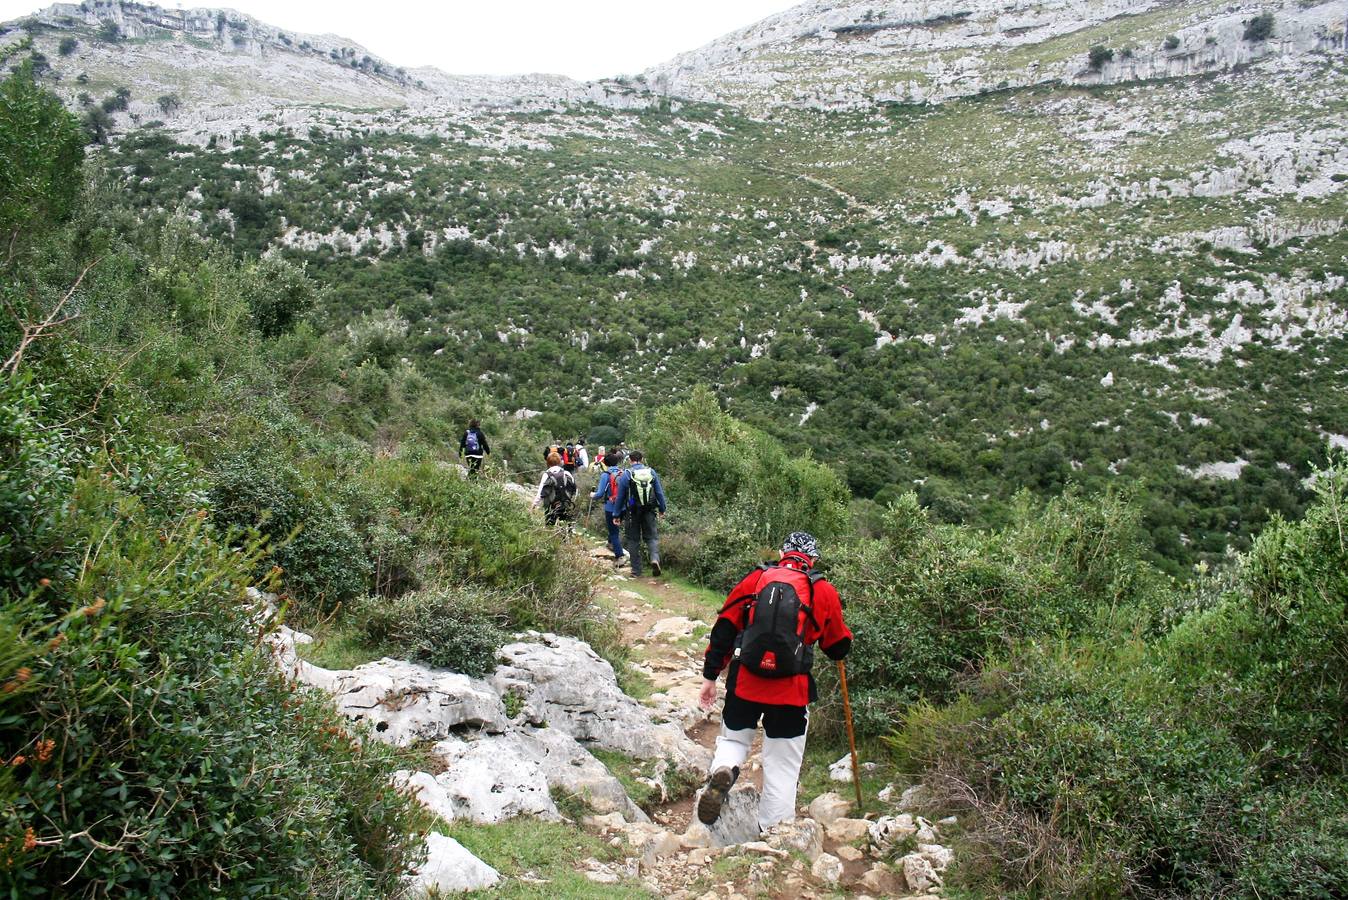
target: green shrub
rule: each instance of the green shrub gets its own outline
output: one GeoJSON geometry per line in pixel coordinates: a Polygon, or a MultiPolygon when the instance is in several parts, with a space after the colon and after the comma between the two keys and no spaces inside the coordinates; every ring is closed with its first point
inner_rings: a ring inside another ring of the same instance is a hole
{"type": "Polygon", "coordinates": [[[61,39],[59,43],[58,50],[59,54],[63,57],[71,55],[78,46],[78,41],[75,37],[66,36],[61,39]]]}
{"type": "Polygon", "coordinates": [[[1090,48],[1088,52],[1088,63],[1090,68],[1095,71],[1101,70],[1105,64],[1114,58],[1114,51],[1101,45],[1095,45],[1090,48]]]}
{"type": "Polygon", "coordinates": [[[260,449],[249,449],[224,458],[214,468],[210,493],[213,521],[222,529],[256,528],[271,536],[274,546],[270,559],[282,569],[284,586],[301,603],[301,620],[363,594],[371,566],[360,537],[342,509],[321,495],[316,486],[281,455],[260,449]]]}
{"type": "Polygon", "coordinates": [[[510,639],[503,627],[507,619],[507,603],[502,597],[478,591],[461,592],[448,589],[432,589],[404,595],[396,599],[366,597],[352,606],[349,619],[362,633],[368,643],[434,666],[477,677],[489,674],[496,666],[496,651],[510,639]]]}
{"type": "MultiPolygon", "coordinates": [[[[380,745],[355,739],[325,699],[294,691],[259,646],[258,633],[242,594],[257,560],[258,542],[243,541],[238,552],[216,542],[196,510],[162,518],[123,487],[123,475],[108,462],[80,477],[55,507],[69,564],[37,596],[41,618],[25,627],[27,646],[41,645],[27,668],[22,691],[4,691],[0,744],[16,752],[5,768],[14,785],[1,780],[0,837],[8,862],[0,871],[0,889],[17,896],[122,894],[155,897],[320,893],[332,896],[386,897],[413,859],[424,816],[387,784],[394,762],[380,745]]],[[[8,601],[0,612],[9,639],[24,608],[8,601]]],[[[9,668],[17,643],[7,642],[0,673],[19,679],[9,668]]]]}
{"type": "Polygon", "coordinates": [[[1244,40],[1251,42],[1260,42],[1266,40],[1273,35],[1275,22],[1273,12],[1264,12],[1247,21],[1243,36],[1244,40]]]}
{"type": "Polygon", "coordinates": [[[1180,46],[1181,42],[1180,38],[1176,35],[1172,34],[1166,37],[1163,43],[1163,48],[1168,51],[1172,51],[1176,49],[1180,46]]]}
{"type": "Polygon", "coordinates": [[[1050,894],[1336,896],[1348,889],[1348,778],[1341,753],[1348,735],[1348,546],[1343,537],[1343,508],[1348,496],[1348,474],[1341,467],[1320,477],[1318,502],[1299,523],[1274,522],[1243,561],[1239,578],[1216,603],[1203,603],[1160,638],[1115,632],[1072,640],[1038,639],[1017,643],[984,670],[976,685],[947,707],[913,706],[894,742],[902,765],[925,771],[951,806],[961,806],[976,818],[975,839],[986,844],[986,858],[1009,861],[982,875],[1012,890],[1031,884],[1050,894]]]}

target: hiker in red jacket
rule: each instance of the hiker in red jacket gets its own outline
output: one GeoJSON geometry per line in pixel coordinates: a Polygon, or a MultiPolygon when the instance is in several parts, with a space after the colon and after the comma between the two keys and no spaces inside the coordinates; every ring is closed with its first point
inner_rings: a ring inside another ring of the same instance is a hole
{"type": "Polygon", "coordinates": [[[698,818],[706,825],[714,824],[749,752],[760,717],[763,723],[763,790],[759,811],[759,827],[763,830],[794,817],[798,779],[805,747],[808,718],[807,705],[818,698],[815,683],[810,671],[816,642],[830,659],[842,660],[851,648],[852,634],[843,621],[841,603],[835,588],[812,570],[818,559],[817,541],[808,533],[794,532],[784,542],[779,563],[753,570],[732,589],[711,631],[703,665],[704,683],[699,700],[703,708],[710,709],[717,697],[717,676],[728,667],[722,728],[717,740],[709,781],[698,803],[698,818]]]}

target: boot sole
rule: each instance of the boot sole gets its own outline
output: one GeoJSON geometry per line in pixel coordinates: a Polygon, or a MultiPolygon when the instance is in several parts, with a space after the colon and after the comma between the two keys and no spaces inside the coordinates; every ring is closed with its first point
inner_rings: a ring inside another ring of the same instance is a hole
{"type": "Polygon", "coordinates": [[[729,770],[721,769],[714,773],[699,799],[697,810],[698,819],[705,825],[709,826],[715,823],[719,817],[730,788],[734,780],[733,774],[729,770]]]}

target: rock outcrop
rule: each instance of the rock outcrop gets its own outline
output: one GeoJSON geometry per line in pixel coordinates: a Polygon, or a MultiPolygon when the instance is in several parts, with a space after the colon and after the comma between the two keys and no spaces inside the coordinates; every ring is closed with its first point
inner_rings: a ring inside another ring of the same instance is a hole
{"type": "Polygon", "coordinates": [[[652,723],[650,711],[621,690],[611,665],[584,643],[573,638],[535,633],[532,640],[509,644],[499,651],[504,663],[489,677],[490,684],[500,695],[512,694],[522,705],[522,717],[527,723],[560,729],[580,742],[642,759],[667,759],[681,770],[703,772],[711,754],[689,739],[676,723],[652,723]]]}

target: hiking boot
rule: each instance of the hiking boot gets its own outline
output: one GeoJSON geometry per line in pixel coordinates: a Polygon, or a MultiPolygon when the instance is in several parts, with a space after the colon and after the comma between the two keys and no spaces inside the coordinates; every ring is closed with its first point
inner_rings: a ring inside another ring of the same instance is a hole
{"type": "Polygon", "coordinates": [[[739,773],[738,767],[732,769],[721,767],[712,773],[698,801],[697,810],[698,819],[705,825],[711,826],[717,821],[727,796],[739,773]]]}
{"type": "Polygon", "coordinates": [[[661,565],[658,560],[652,560],[650,564],[652,572],[655,577],[659,577],[662,572],[661,565]]]}

